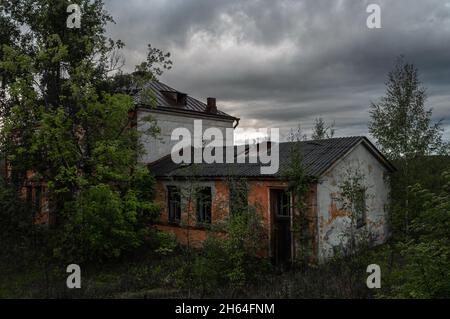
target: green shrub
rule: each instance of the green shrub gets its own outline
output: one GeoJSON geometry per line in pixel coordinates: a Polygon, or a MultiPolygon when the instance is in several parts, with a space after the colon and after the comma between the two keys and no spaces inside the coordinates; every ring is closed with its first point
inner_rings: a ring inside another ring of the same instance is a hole
{"type": "Polygon", "coordinates": [[[133,250],[141,246],[148,235],[150,222],[154,217],[159,208],[158,206],[149,201],[144,201],[138,197],[139,193],[133,190],[127,191],[123,196],[109,185],[101,184],[89,188],[80,193],[72,207],[66,205],[66,213],[67,219],[62,234],[62,240],[60,246],[56,251],[59,255],[79,262],[83,260],[97,260],[119,257],[124,252],[133,250]]]}
{"type": "Polygon", "coordinates": [[[200,297],[209,296],[221,296],[225,294],[232,297],[241,294],[245,291],[245,287],[256,281],[261,280],[261,276],[270,268],[269,262],[261,256],[265,248],[264,231],[260,214],[252,207],[248,207],[245,212],[232,214],[224,223],[217,225],[210,231],[202,249],[196,252],[185,248],[184,254],[186,262],[182,265],[178,273],[179,285],[184,289],[188,289],[189,293],[197,293],[200,297]]]}

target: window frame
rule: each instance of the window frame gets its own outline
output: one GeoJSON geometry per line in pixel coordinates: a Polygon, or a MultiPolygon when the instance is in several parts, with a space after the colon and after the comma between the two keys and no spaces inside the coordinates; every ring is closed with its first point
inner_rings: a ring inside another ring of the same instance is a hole
{"type": "Polygon", "coordinates": [[[196,194],[197,194],[196,203],[196,210],[197,224],[199,225],[212,224],[212,188],[208,186],[198,188],[196,194]]]}
{"type": "Polygon", "coordinates": [[[291,195],[289,191],[285,189],[277,188],[275,188],[275,193],[277,197],[276,200],[277,204],[278,204],[276,208],[276,217],[287,218],[291,216],[291,195]],[[287,214],[281,214],[279,213],[286,210],[287,214]]]}
{"type": "Polygon", "coordinates": [[[171,185],[170,185],[168,186],[167,187],[167,213],[168,223],[171,224],[180,224],[181,220],[181,193],[180,195],[179,187],[171,185]]]}

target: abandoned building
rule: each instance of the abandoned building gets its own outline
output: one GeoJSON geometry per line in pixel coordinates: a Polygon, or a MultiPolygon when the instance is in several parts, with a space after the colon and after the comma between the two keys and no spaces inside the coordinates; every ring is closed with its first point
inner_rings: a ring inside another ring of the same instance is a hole
{"type": "Polygon", "coordinates": [[[248,204],[256,207],[261,216],[266,234],[266,248],[264,254],[271,257],[276,263],[290,260],[298,255],[300,250],[296,241],[293,228],[293,198],[287,191],[288,183],[283,173],[289,164],[290,153],[293,146],[297,146],[302,155],[302,165],[309,182],[309,191],[305,199],[306,205],[304,214],[309,220],[308,231],[310,235],[310,253],[312,261],[323,262],[348,245],[352,236],[369,236],[372,244],[382,243],[388,237],[387,212],[389,197],[388,175],[395,169],[366,137],[349,137],[286,143],[279,143],[280,168],[277,174],[261,175],[259,163],[203,163],[191,165],[175,164],[169,154],[175,141],[170,141],[171,131],[177,127],[192,128],[194,119],[206,119],[208,124],[203,127],[218,127],[222,129],[237,126],[239,119],[217,110],[215,99],[209,97],[207,105],[160,83],[151,83],[157,99],[157,108],[138,110],[138,118],[149,111],[155,115],[162,131],[162,139],[148,139],[142,140],[149,155],[144,159],[157,179],[157,200],[163,207],[157,229],[173,233],[182,244],[188,241],[199,248],[210,232],[210,226],[225,220],[230,214],[230,208],[236,200],[234,192],[230,190],[230,178],[244,180],[246,184],[245,197],[248,204]],[[348,211],[339,199],[341,185],[355,171],[362,177],[363,195],[359,197],[361,210],[357,213],[348,211]],[[183,196],[195,184],[196,196],[183,196]]]}
{"type": "Polygon", "coordinates": [[[153,164],[151,168],[157,179],[157,195],[162,207],[159,229],[174,233],[181,242],[187,242],[187,233],[191,243],[200,247],[208,234],[208,225],[221,222],[229,216],[231,207],[236,200],[230,190],[230,179],[245,179],[248,204],[254,206],[261,215],[267,234],[267,247],[266,254],[278,262],[284,262],[297,254],[299,249],[293,237],[292,220],[293,213],[292,198],[287,191],[288,183],[283,176],[283,171],[289,164],[289,154],[293,143],[297,143],[301,152],[306,176],[310,178],[309,191],[305,199],[306,205],[304,214],[309,220],[309,230],[311,237],[311,256],[314,261],[323,261],[334,255],[336,250],[343,249],[348,242],[350,235],[361,236],[369,235],[373,244],[383,243],[388,235],[387,210],[389,190],[387,178],[394,168],[365,137],[350,137],[313,141],[280,143],[280,169],[277,175],[260,175],[260,164],[195,164],[191,166],[175,165],[169,156],[153,164]],[[359,216],[352,216],[352,213],[344,210],[339,200],[340,185],[356,167],[364,179],[363,210],[359,216]],[[199,190],[201,200],[193,200],[189,204],[187,198],[198,198],[188,193],[193,185],[199,190]],[[193,212],[188,219],[189,212],[193,212]]]}
{"type": "Polygon", "coordinates": [[[155,161],[170,153],[172,148],[176,142],[171,140],[172,131],[176,128],[183,127],[194,133],[194,120],[202,119],[203,130],[214,127],[219,129],[226,135],[225,128],[235,128],[239,122],[239,118],[231,116],[217,109],[215,98],[207,98],[207,105],[185,93],[182,93],[160,82],[154,81],[150,81],[147,85],[146,89],[150,89],[154,97],[154,104],[151,108],[147,103],[141,103],[138,97],[136,100],[136,116],[139,130],[144,130],[148,128],[148,124],[144,124],[141,120],[149,115],[158,122],[157,124],[160,129],[160,133],[157,138],[149,137],[144,137],[142,141],[145,148],[146,154],[142,160],[143,163],[150,163],[155,161]]]}
{"type": "MultiPolygon", "coordinates": [[[[195,120],[203,119],[203,130],[214,127],[223,131],[237,127],[240,119],[218,110],[215,98],[208,98],[206,104],[159,82],[152,81],[147,86],[153,91],[156,104],[150,107],[136,99],[136,110],[134,114],[138,130],[145,130],[147,125],[143,118],[150,114],[156,121],[162,132],[159,137],[141,136],[147,154],[140,161],[149,167],[157,179],[156,198],[162,208],[157,228],[174,234],[181,243],[189,242],[199,248],[209,234],[211,226],[227,219],[230,215],[237,196],[244,198],[245,204],[256,208],[261,217],[265,233],[263,254],[273,259],[275,263],[285,263],[299,256],[302,247],[296,239],[293,222],[295,214],[293,196],[287,192],[288,184],[283,171],[289,166],[290,153],[294,145],[302,154],[302,166],[309,183],[302,215],[308,219],[309,248],[311,260],[315,262],[325,261],[341,249],[345,248],[354,236],[369,236],[372,243],[382,243],[388,237],[387,210],[389,199],[389,184],[387,178],[395,168],[366,137],[348,137],[287,143],[279,143],[279,169],[277,174],[261,175],[261,164],[251,162],[227,164],[221,163],[187,165],[174,163],[170,155],[172,147],[176,142],[171,140],[171,133],[175,128],[182,127],[192,130],[195,120]],[[339,200],[342,183],[346,180],[348,173],[357,170],[363,178],[363,196],[359,197],[361,210],[357,213],[350,211],[339,200]],[[246,188],[237,195],[230,187],[230,179],[244,180],[246,188]],[[188,199],[182,195],[186,189],[191,189],[194,181],[197,196],[188,199]]],[[[29,183],[24,191],[27,201],[34,202],[40,213],[37,219],[39,223],[52,223],[45,185],[29,183]]],[[[244,157],[249,157],[248,149],[244,148],[244,157]]],[[[8,168],[5,162],[5,175],[8,168]]]]}

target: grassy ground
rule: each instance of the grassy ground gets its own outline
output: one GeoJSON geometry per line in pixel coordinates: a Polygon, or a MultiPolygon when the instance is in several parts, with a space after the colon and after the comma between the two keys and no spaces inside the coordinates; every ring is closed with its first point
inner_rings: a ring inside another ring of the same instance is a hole
{"type": "Polygon", "coordinates": [[[81,264],[81,289],[67,289],[66,280],[69,273],[65,272],[67,265],[53,265],[49,267],[36,263],[29,263],[26,267],[22,266],[18,267],[12,263],[4,261],[0,263],[1,272],[0,285],[0,298],[163,298],[178,297],[180,293],[171,271],[176,258],[163,258],[155,259],[146,256],[142,258],[133,258],[98,264],[81,264]]]}
{"type": "Polygon", "coordinates": [[[365,286],[366,272],[359,264],[352,261],[341,261],[318,267],[311,267],[303,271],[277,272],[275,268],[259,275],[259,279],[241,286],[222,285],[218,286],[206,293],[199,290],[197,285],[189,287],[185,284],[178,270],[184,261],[182,255],[175,253],[169,256],[156,256],[152,254],[136,256],[128,256],[122,260],[100,264],[80,265],[82,270],[82,289],[68,289],[65,284],[68,275],[65,271],[66,265],[47,267],[34,263],[25,264],[1,262],[0,298],[190,298],[200,297],[211,298],[233,298],[237,297],[248,298],[372,298],[371,291],[365,286]]]}

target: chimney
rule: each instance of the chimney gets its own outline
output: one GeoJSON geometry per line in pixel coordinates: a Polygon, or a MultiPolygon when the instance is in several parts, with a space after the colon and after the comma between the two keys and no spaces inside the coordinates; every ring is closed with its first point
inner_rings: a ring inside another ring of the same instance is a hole
{"type": "Polygon", "coordinates": [[[217,113],[216,98],[210,97],[208,97],[207,100],[207,107],[206,111],[209,113],[217,113]]]}

